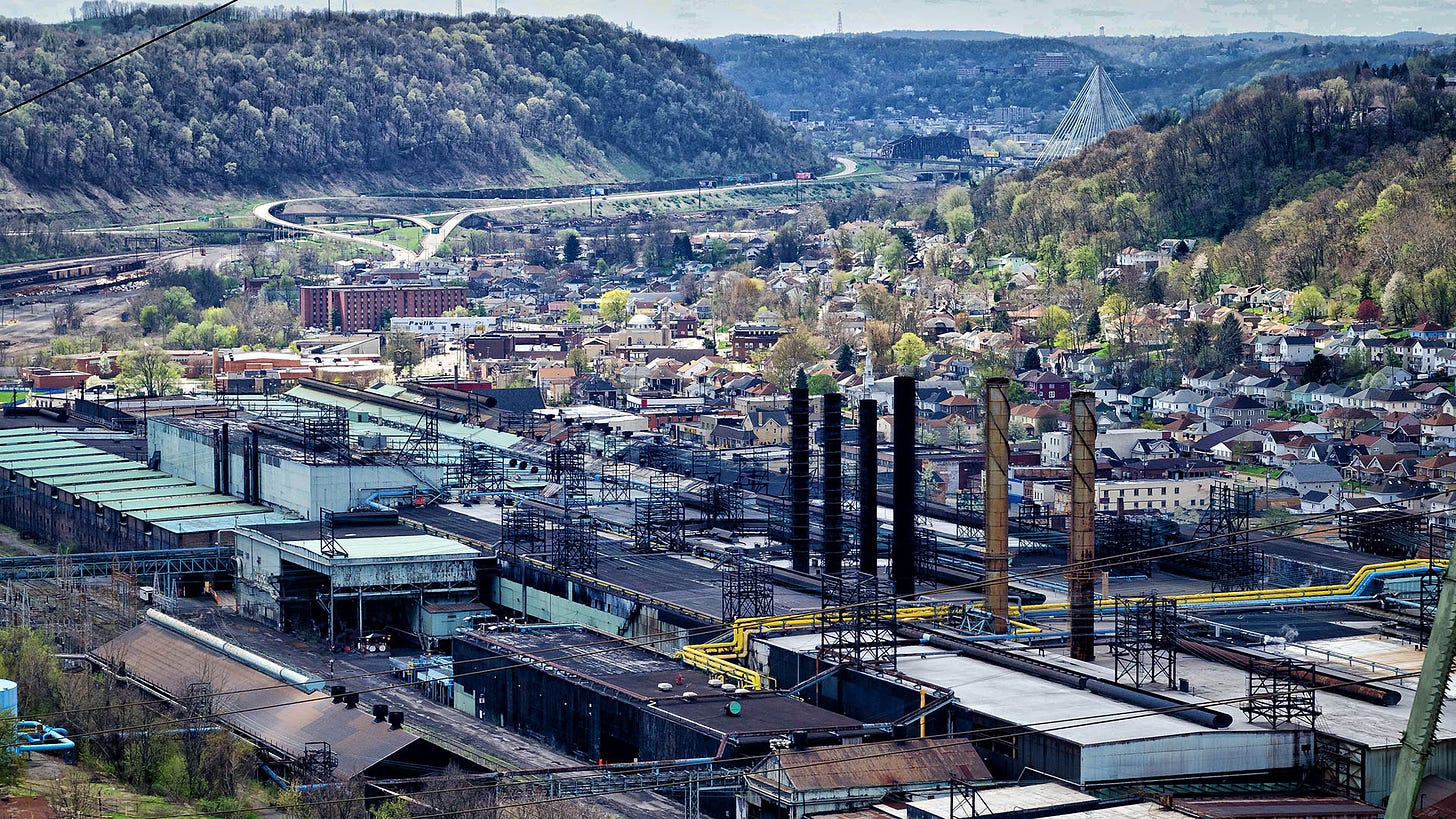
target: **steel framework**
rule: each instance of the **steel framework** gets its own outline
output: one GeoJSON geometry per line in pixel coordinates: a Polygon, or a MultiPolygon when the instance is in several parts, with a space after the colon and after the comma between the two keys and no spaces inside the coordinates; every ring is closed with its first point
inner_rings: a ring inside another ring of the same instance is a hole
{"type": "Polygon", "coordinates": [[[914,562],[916,579],[925,582],[930,582],[936,577],[939,567],[939,546],[936,533],[930,525],[926,510],[931,500],[934,478],[933,473],[927,470],[921,474],[916,487],[915,512],[914,518],[915,544],[914,562]]]}
{"type": "Polygon", "coordinates": [[[548,542],[548,530],[546,518],[537,510],[529,507],[518,506],[506,510],[502,517],[502,540],[500,546],[501,552],[511,555],[539,552],[548,542]]]}
{"type": "Polygon", "coordinates": [[[956,523],[956,539],[965,546],[984,544],[984,530],[982,521],[984,516],[984,497],[978,492],[963,489],[955,493],[956,523]]]}
{"type": "Polygon", "coordinates": [[[846,571],[837,575],[825,574],[821,576],[821,655],[828,659],[861,667],[892,669],[897,666],[896,605],[894,598],[888,595],[890,588],[876,577],[856,571],[846,571]]]}
{"type": "Polygon", "coordinates": [[[1315,732],[1315,765],[1321,788],[1337,796],[1362,801],[1366,798],[1364,781],[1365,749],[1360,745],[1323,732],[1315,732]]]}
{"type": "Polygon", "coordinates": [[[1210,488],[1209,506],[1200,519],[1194,539],[1204,540],[1205,548],[1216,547],[1207,552],[1207,564],[1212,574],[1215,591],[1231,591],[1257,589],[1263,584],[1263,551],[1251,542],[1248,535],[1249,522],[1254,508],[1254,491],[1250,489],[1238,489],[1222,483],[1216,483],[1210,488]]]}
{"type": "Polygon", "coordinates": [[[668,472],[657,472],[650,477],[648,496],[634,500],[633,544],[635,549],[642,551],[660,550],[681,551],[685,549],[684,511],[680,495],[679,476],[668,472]]]}
{"type": "Polygon", "coordinates": [[[1314,679],[1315,667],[1313,663],[1305,663],[1287,659],[1280,659],[1273,662],[1250,663],[1248,667],[1247,702],[1240,708],[1247,713],[1250,721],[1259,720],[1276,729],[1287,724],[1307,725],[1313,729],[1315,719],[1320,713],[1315,701],[1315,690],[1303,681],[1314,679]]]}
{"type": "Polygon", "coordinates": [[[568,512],[551,539],[548,561],[557,570],[592,575],[596,574],[598,563],[597,533],[595,521],[585,513],[568,512]]]}
{"type": "Polygon", "coordinates": [[[1178,632],[1175,600],[1152,595],[1139,598],[1117,598],[1115,610],[1115,632],[1112,644],[1115,681],[1129,683],[1139,688],[1159,684],[1170,689],[1175,687],[1177,676],[1176,641],[1178,632]]]}
{"type": "Polygon", "coordinates": [[[741,556],[734,556],[723,562],[720,568],[723,620],[730,623],[741,617],[761,617],[773,615],[774,588],[771,565],[746,559],[741,556]]]}

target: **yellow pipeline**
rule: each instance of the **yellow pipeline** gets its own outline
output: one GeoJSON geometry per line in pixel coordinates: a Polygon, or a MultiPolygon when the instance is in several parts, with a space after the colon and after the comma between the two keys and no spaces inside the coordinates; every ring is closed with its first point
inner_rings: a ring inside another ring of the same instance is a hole
{"type": "MultiPolygon", "coordinates": [[[[734,621],[730,638],[723,641],[686,646],[674,655],[691,666],[739,684],[743,687],[759,690],[774,686],[774,680],[735,662],[747,655],[749,639],[752,635],[772,631],[790,631],[816,629],[828,623],[836,623],[850,618],[847,612],[835,610],[828,613],[816,612],[780,616],[741,618],[734,621]]],[[[1172,596],[1178,603],[1255,602],[1295,599],[1315,599],[1354,594],[1374,572],[1423,567],[1433,565],[1431,561],[1412,559],[1364,566],[1345,584],[1277,589],[1202,593],[1172,596]]],[[[954,612],[954,603],[903,607],[896,611],[898,621],[915,621],[942,618],[954,612]]],[[[1016,607],[1018,615],[1065,610],[1066,604],[1040,604],[1016,607]]],[[[1034,624],[1011,620],[1013,634],[1035,634],[1043,630],[1034,624]]],[[[1096,605],[1100,608],[1112,608],[1116,601],[1102,598],[1096,605]]],[[[1445,561],[1433,561],[1436,567],[1444,571],[1445,561]]]]}
{"type": "MultiPolygon", "coordinates": [[[[1352,595],[1376,572],[1432,566],[1441,571],[1445,568],[1445,561],[1432,561],[1414,559],[1363,566],[1347,583],[1291,588],[1200,593],[1169,596],[1180,604],[1263,602],[1296,599],[1314,599],[1352,595]]],[[[1018,607],[1018,613],[1027,614],[1065,610],[1067,604],[1040,604],[1018,607]]],[[[1100,608],[1110,608],[1115,606],[1116,600],[1104,598],[1095,603],[1100,608]]]]}
{"type": "MultiPolygon", "coordinates": [[[[736,682],[747,688],[761,690],[774,684],[773,679],[734,662],[747,654],[750,635],[773,631],[795,631],[817,629],[823,626],[853,619],[852,613],[840,610],[762,617],[740,618],[733,622],[730,640],[686,646],[678,651],[675,656],[691,666],[736,682]]],[[[942,618],[954,613],[956,604],[935,604],[901,607],[896,610],[896,621],[916,621],[942,618]]],[[[1026,634],[1040,632],[1041,628],[1032,624],[1012,621],[1013,634],[1026,634]]]]}

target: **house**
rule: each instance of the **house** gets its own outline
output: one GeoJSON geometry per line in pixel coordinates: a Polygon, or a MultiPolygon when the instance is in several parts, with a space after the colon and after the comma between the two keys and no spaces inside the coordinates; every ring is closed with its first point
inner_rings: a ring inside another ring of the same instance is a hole
{"type": "Polygon", "coordinates": [[[1280,477],[1279,484],[1281,488],[1293,490],[1301,496],[1314,492],[1322,492],[1329,495],[1338,494],[1342,480],[1340,471],[1329,465],[1317,463],[1295,463],[1287,466],[1280,477]]]}
{"type": "Polygon", "coordinates": [[[1214,417],[1221,419],[1231,425],[1249,426],[1268,418],[1268,407],[1262,402],[1247,395],[1238,395],[1217,403],[1214,407],[1214,417]]]}
{"type": "Polygon", "coordinates": [[[576,370],[571,367],[542,367],[536,371],[536,387],[542,391],[545,400],[549,403],[558,403],[570,395],[572,382],[576,377],[576,370]]]}
{"type": "Polygon", "coordinates": [[[1285,335],[1280,338],[1279,347],[1278,363],[1287,365],[1308,363],[1313,357],[1315,353],[1314,339],[1306,336],[1285,335]]]}
{"type": "Polygon", "coordinates": [[[1043,401],[1062,401],[1070,399],[1071,389],[1071,382],[1066,378],[1052,371],[1034,371],[1025,375],[1019,380],[1027,389],[1043,401]]]}
{"type": "Polygon", "coordinates": [[[1192,444],[1193,454],[1211,457],[1227,463],[1245,462],[1262,452],[1263,436],[1260,432],[1236,425],[1232,425],[1206,435],[1192,444]]]}
{"type": "Polygon", "coordinates": [[[1456,416],[1442,412],[1420,422],[1422,441],[1426,446],[1445,448],[1456,448],[1456,416]]]}

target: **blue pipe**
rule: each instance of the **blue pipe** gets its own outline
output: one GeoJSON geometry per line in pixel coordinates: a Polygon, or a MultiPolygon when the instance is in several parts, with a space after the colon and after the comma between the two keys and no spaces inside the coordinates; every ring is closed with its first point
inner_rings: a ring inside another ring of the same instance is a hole
{"type": "Polygon", "coordinates": [[[418,493],[414,489],[389,489],[376,491],[362,502],[367,506],[378,511],[392,512],[397,510],[393,508],[377,502],[376,498],[387,497],[411,497],[418,493]]]}
{"type": "Polygon", "coordinates": [[[330,788],[332,784],[326,783],[291,785],[274,771],[270,766],[265,764],[260,767],[270,779],[281,788],[288,790],[300,791],[319,790],[330,788]]]}
{"type": "Polygon", "coordinates": [[[66,752],[75,751],[76,743],[67,737],[67,729],[48,726],[36,721],[26,721],[16,722],[16,744],[9,749],[19,753],[62,751],[66,752]]]}

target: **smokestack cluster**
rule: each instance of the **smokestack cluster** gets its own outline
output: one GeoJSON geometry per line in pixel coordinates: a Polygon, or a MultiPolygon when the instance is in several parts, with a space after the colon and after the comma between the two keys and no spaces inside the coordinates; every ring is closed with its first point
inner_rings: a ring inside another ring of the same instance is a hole
{"type": "Polygon", "coordinates": [[[893,382],[893,517],[891,567],[895,596],[912,596],[915,591],[915,555],[916,537],[915,526],[917,469],[915,445],[916,379],[912,376],[896,376],[893,382]]]}
{"type": "Polygon", "coordinates": [[[985,555],[985,607],[990,616],[993,632],[999,634],[1006,633],[1009,622],[1009,445],[1008,428],[1009,422],[1008,379],[1003,377],[987,378],[983,387],[985,460],[983,472],[985,555]]]}
{"type": "Polygon", "coordinates": [[[1094,658],[1093,562],[1095,558],[1095,484],[1096,474],[1095,445],[1097,430],[1094,412],[1094,397],[1092,392],[1078,391],[1072,394],[1071,485],[1071,516],[1067,572],[1072,658],[1091,662],[1094,658]]]}
{"type": "Polygon", "coordinates": [[[793,571],[807,574],[810,569],[810,533],[809,500],[810,496],[809,477],[810,456],[809,445],[809,396],[805,373],[800,369],[795,386],[790,390],[790,447],[789,480],[791,500],[789,541],[793,571]]]}
{"type": "Polygon", "coordinates": [[[824,499],[823,540],[824,572],[838,575],[843,569],[843,484],[842,438],[843,419],[840,393],[832,392],[823,395],[824,499]]]}
{"type": "Polygon", "coordinates": [[[859,403],[858,422],[858,465],[860,532],[859,567],[862,573],[874,576],[878,574],[878,462],[877,455],[878,443],[877,428],[878,404],[873,398],[862,398],[859,403]]]}

